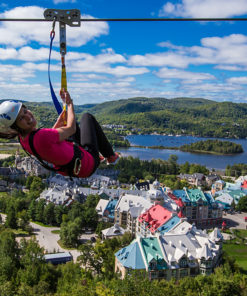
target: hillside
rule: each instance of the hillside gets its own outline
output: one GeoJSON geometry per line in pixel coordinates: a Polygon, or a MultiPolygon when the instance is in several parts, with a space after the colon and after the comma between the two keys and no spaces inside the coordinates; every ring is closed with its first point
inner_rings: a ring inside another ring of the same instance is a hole
{"type": "Polygon", "coordinates": [[[220,103],[204,99],[182,98],[177,98],[169,100],[162,98],[133,98],[126,100],[122,100],[100,104],[95,106],[91,110],[101,122],[108,123],[123,124],[130,128],[135,128],[140,129],[144,133],[149,133],[153,132],[173,134],[189,134],[197,136],[211,137],[238,138],[243,138],[247,137],[247,126],[246,122],[247,116],[247,104],[239,104],[228,102],[224,102],[220,103]]]}
{"type": "MultiPolygon", "coordinates": [[[[135,129],[142,133],[150,133],[154,132],[172,134],[188,134],[198,136],[210,137],[237,138],[247,138],[247,104],[242,103],[240,104],[228,102],[223,102],[219,103],[214,101],[198,98],[176,98],[172,99],[136,97],[137,98],[123,99],[115,101],[105,102],[101,104],[76,105],[75,109],[78,119],[83,112],[88,111],[94,114],[102,124],[122,124],[126,126],[128,131],[134,132],[135,129]]],[[[57,115],[52,102],[38,103],[24,102],[34,113],[37,118],[40,125],[45,127],[54,125],[57,115]]]]}

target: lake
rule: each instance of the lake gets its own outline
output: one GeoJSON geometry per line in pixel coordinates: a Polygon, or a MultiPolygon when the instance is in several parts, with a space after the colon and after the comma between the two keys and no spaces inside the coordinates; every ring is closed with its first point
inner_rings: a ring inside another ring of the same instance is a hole
{"type": "MultiPolygon", "coordinates": [[[[232,155],[224,155],[202,154],[198,154],[169,149],[163,149],[141,148],[135,147],[116,149],[124,156],[131,156],[140,158],[141,160],[145,160],[158,159],[167,160],[171,154],[178,155],[178,164],[182,164],[187,161],[190,163],[194,163],[198,164],[203,165],[210,169],[214,168],[215,169],[224,170],[228,164],[231,165],[238,163],[247,163],[247,139],[218,139],[228,141],[234,142],[243,146],[244,152],[240,154],[232,155]]],[[[131,145],[138,145],[147,147],[158,146],[174,147],[178,147],[185,144],[188,144],[203,140],[214,139],[212,138],[205,138],[189,136],[179,136],[157,135],[130,135],[126,137],[131,145]]]]}

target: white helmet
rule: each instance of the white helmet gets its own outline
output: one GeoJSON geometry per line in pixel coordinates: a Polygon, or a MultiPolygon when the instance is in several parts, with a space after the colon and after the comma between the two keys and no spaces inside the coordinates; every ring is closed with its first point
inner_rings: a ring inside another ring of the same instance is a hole
{"type": "Polygon", "coordinates": [[[10,101],[4,101],[4,102],[0,104],[0,128],[3,129],[9,129],[16,119],[23,104],[17,101],[12,100],[10,101]]]}

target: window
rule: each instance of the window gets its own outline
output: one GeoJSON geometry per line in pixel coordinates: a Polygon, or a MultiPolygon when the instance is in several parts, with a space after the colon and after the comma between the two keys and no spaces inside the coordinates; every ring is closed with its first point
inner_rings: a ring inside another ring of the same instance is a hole
{"type": "Polygon", "coordinates": [[[151,279],[154,279],[158,277],[158,273],[156,272],[151,272],[151,279]]]}
{"type": "Polygon", "coordinates": [[[181,259],[179,263],[180,267],[186,267],[187,265],[187,261],[184,257],[183,259],[181,259]]]}
{"type": "Polygon", "coordinates": [[[177,272],[176,268],[174,271],[173,269],[171,273],[172,277],[176,277],[177,272]]]}
{"type": "Polygon", "coordinates": [[[180,272],[180,277],[183,277],[188,276],[188,270],[186,269],[181,269],[180,272]]]}

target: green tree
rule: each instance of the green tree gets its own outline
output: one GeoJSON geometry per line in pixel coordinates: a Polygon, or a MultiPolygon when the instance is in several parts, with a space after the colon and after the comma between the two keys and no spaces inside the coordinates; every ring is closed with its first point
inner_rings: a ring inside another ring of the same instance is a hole
{"type": "Polygon", "coordinates": [[[31,175],[27,177],[25,185],[27,189],[30,189],[32,182],[34,178],[34,176],[31,176],[31,175]]]}
{"type": "Polygon", "coordinates": [[[60,238],[64,245],[69,247],[73,247],[77,246],[78,242],[81,232],[80,222],[80,218],[76,218],[74,221],[70,221],[67,223],[63,222],[61,225],[60,234],[60,238]]]}
{"type": "Polygon", "coordinates": [[[35,220],[41,222],[45,221],[43,220],[44,218],[44,211],[45,203],[46,203],[44,199],[40,199],[42,200],[39,200],[36,207],[35,220]]]}
{"type": "Polygon", "coordinates": [[[57,205],[59,206],[55,206],[54,211],[54,219],[56,224],[59,225],[61,224],[63,220],[62,219],[64,213],[65,215],[66,209],[61,205],[57,205]]]}
{"type": "Polygon", "coordinates": [[[13,278],[15,278],[19,265],[19,252],[17,242],[15,241],[15,237],[13,233],[13,232],[6,230],[1,233],[0,234],[0,282],[5,281],[9,281],[13,278]]]}
{"type": "Polygon", "coordinates": [[[37,192],[38,195],[43,191],[45,187],[44,183],[43,183],[41,178],[39,177],[34,176],[34,177],[30,186],[30,191],[33,192],[37,192]]]}
{"type": "Polygon", "coordinates": [[[6,214],[7,214],[5,223],[6,227],[12,228],[13,229],[17,229],[17,216],[14,206],[11,204],[10,204],[7,209],[6,214]]]}
{"type": "Polygon", "coordinates": [[[237,205],[237,209],[241,211],[247,212],[247,196],[242,196],[244,197],[241,197],[237,205]]]}
{"type": "Polygon", "coordinates": [[[28,229],[29,221],[29,216],[26,210],[22,210],[22,211],[18,213],[18,227],[19,227],[24,230],[28,229]]]}
{"type": "Polygon", "coordinates": [[[42,272],[42,265],[45,264],[43,257],[44,251],[44,249],[39,246],[38,242],[34,239],[27,240],[23,239],[22,238],[20,245],[21,249],[20,254],[20,259],[21,269],[19,269],[18,276],[18,282],[27,284],[28,286],[32,286],[37,285],[40,279],[42,272]]]}
{"type": "Polygon", "coordinates": [[[36,209],[37,203],[34,199],[32,200],[31,201],[28,208],[28,214],[30,218],[30,219],[35,220],[36,214],[36,209]]]}
{"type": "Polygon", "coordinates": [[[50,203],[44,207],[44,209],[43,218],[46,224],[51,225],[53,224],[54,220],[54,213],[55,205],[52,203],[50,203]]]}

